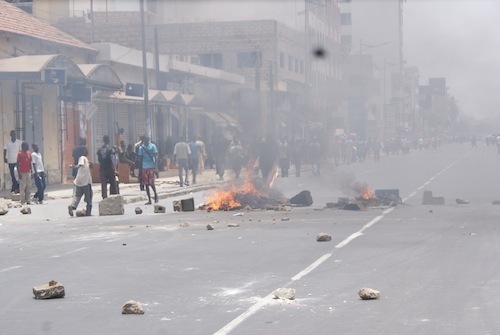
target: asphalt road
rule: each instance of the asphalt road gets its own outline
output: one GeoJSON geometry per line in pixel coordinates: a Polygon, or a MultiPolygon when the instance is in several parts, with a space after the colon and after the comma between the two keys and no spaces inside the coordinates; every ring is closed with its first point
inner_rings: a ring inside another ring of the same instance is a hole
{"type": "MultiPolygon", "coordinates": [[[[370,160],[334,169],[324,165],[320,178],[306,172],[301,177],[277,178],[274,186],[288,198],[305,189],[311,190],[315,202],[311,207],[282,211],[246,211],[243,216],[234,216],[235,212],[194,212],[172,213],[172,199],[161,200],[168,210],[168,214],[154,214],[151,206],[141,206],[145,211],[141,216],[134,213],[135,204],[126,205],[125,216],[71,218],[66,214],[67,200],[53,200],[42,206],[32,206],[32,215],[22,215],[15,208],[0,219],[0,283],[1,287],[0,334],[357,334],[500,334],[499,306],[500,276],[498,263],[500,208],[491,202],[500,198],[500,156],[492,146],[471,150],[469,145],[449,144],[436,151],[415,152],[407,156],[391,156],[376,163],[370,160]],[[398,188],[406,205],[392,208],[372,208],[361,211],[324,209],[326,202],[336,202],[338,197],[354,195],[351,185],[366,183],[374,189],[398,188]],[[31,288],[51,280],[60,281],[66,288],[66,298],[35,301],[31,288]],[[131,299],[143,302],[146,313],[142,315],[121,315],[122,304],[131,299]],[[281,287],[295,288],[295,301],[273,300],[271,292],[281,287]],[[445,205],[422,205],[423,190],[432,190],[434,196],[445,196],[445,205]],[[381,291],[381,299],[364,301],[356,295],[363,286],[381,291]],[[332,242],[315,242],[320,232],[331,234],[332,242]],[[455,198],[469,200],[469,205],[456,205],[455,198]],[[207,231],[206,224],[214,224],[215,230],[207,231]]],[[[197,204],[203,202],[204,193],[192,194],[197,204]]]]}

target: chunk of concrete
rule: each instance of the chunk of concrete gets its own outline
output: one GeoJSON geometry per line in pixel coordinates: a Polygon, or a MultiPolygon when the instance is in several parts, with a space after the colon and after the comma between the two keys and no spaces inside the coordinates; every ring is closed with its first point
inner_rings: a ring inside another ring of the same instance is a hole
{"type": "Polygon", "coordinates": [[[114,215],[123,215],[124,213],[124,199],[122,195],[111,195],[105,199],[104,199],[99,202],[99,215],[101,216],[114,215]]]}
{"type": "Polygon", "coordinates": [[[214,230],[214,226],[210,224],[209,224],[206,226],[207,230],[214,230]]]}
{"type": "Polygon", "coordinates": [[[136,207],[135,209],[135,213],[138,214],[142,214],[143,212],[143,211],[140,207],[136,207]]]}
{"type": "Polygon", "coordinates": [[[291,288],[278,288],[273,292],[274,298],[274,299],[289,300],[295,300],[295,289],[291,288]]]}
{"type": "Polygon", "coordinates": [[[9,209],[8,202],[6,199],[2,198],[0,200],[0,215],[4,215],[8,213],[9,209]]]}
{"type": "Polygon", "coordinates": [[[444,198],[445,197],[436,197],[432,195],[432,191],[426,190],[425,190],[423,194],[422,206],[423,205],[442,205],[445,203],[444,198]]]}
{"type": "Polygon", "coordinates": [[[364,300],[368,300],[379,299],[380,297],[380,292],[371,288],[362,288],[358,293],[359,297],[364,300]]]}
{"type": "Polygon", "coordinates": [[[43,299],[62,298],[65,296],[65,291],[64,287],[61,283],[52,280],[49,283],[33,287],[33,292],[35,299],[39,299],[39,300],[43,299]]]}
{"type": "Polygon", "coordinates": [[[31,214],[31,208],[29,206],[25,206],[21,208],[20,212],[23,214],[31,214]]]}
{"type": "Polygon", "coordinates": [[[310,206],[313,204],[313,200],[310,191],[306,190],[302,191],[293,197],[289,199],[290,204],[298,205],[303,206],[310,206]]]}
{"type": "Polygon", "coordinates": [[[173,203],[173,207],[174,211],[178,212],[183,211],[195,211],[194,198],[188,198],[186,199],[178,200],[174,200],[173,203]]]}
{"type": "Polygon", "coordinates": [[[141,303],[133,300],[129,300],[131,301],[126,302],[122,308],[122,314],[143,314],[145,313],[141,303]]]}
{"type": "Polygon", "coordinates": [[[165,206],[156,204],[154,206],[154,213],[166,213],[166,209],[165,206]]]}
{"type": "Polygon", "coordinates": [[[86,209],[82,208],[80,208],[76,210],[76,215],[77,217],[81,217],[86,216],[86,209]]]}
{"type": "Polygon", "coordinates": [[[325,234],[327,233],[320,233],[319,235],[318,233],[316,240],[319,242],[327,241],[331,241],[332,238],[331,235],[325,234]]]}

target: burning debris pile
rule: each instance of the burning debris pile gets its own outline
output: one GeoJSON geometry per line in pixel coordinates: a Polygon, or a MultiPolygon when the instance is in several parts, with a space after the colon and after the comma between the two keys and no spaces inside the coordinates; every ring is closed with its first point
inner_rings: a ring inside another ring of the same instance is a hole
{"type": "Polygon", "coordinates": [[[363,210],[371,207],[390,206],[395,206],[403,204],[401,197],[399,195],[399,189],[382,189],[373,191],[368,185],[364,184],[360,188],[359,195],[353,198],[342,197],[338,199],[338,203],[327,203],[327,208],[334,208],[348,210],[363,210]]]}
{"type": "Polygon", "coordinates": [[[242,186],[238,188],[234,185],[229,186],[228,188],[216,190],[212,195],[206,197],[206,202],[198,208],[210,211],[224,211],[246,209],[266,209],[277,210],[284,206],[290,206],[288,199],[279,197],[278,195],[272,196],[270,190],[263,186],[259,187],[260,183],[260,179],[248,176],[242,186]]]}

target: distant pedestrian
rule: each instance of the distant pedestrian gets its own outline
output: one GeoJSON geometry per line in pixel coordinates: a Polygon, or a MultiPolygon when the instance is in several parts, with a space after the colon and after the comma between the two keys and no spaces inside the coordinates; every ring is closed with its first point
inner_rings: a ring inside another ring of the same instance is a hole
{"type": "Polygon", "coordinates": [[[77,171],[77,174],[74,180],[74,184],[76,188],[76,191],[71,203],[68,207],[68,212],[70,216],[73,216],[73,211],[76,210],[80,201],[82,196],[84,196],[84,200],[86,204],[86,216],[91,216],[93,194],[92,187],[91,164],[88,160],[86,156],[89,153],[85,150],[82,155],[79,157],[77,165],[71,167],[77,171]]]}
{"type": "MultiPolygon", "coordinates": [[[[72,152],[73,162],[73,166],[77,166],[78,164],[79,157],[80,157],[85,153],[83,152],[87,152],[86,142],[86,138],[80,138],[79,141],[79,145],[75,146],[72,152]]],[[[78,168],[74,168],[72,171],[72,175],[74,179],[77,176],[78,168]]]]}
{"type": "Polygon", "coordinates": [[[142,191],[144,190],[144,186],[142,182],[142,165],[141,158],[138,154],[139,147],[143,144],[143,136],[139,136],[139,141],[134,144],[134,146],[136,157],[136,162],[135,164],[138,168],[138,180],[140,184],[140,190],[142,191]]]}
{"type": "Polygon", "coordinates": [[[17,164],[17,160],[18,154],[21,150],[22,143],[18,138],[17,140],[17,135],[15,130],[11,130],[10,135],[10,141],[5,142],[4,151],[4,162],[8,164],[9,169],[12,182],[11,191],[13,193],[19,193],[19,182],[16,177],[15,171],[17,164]]]}
{"type": "Polygon", "coordinates": [[[189,145],[185,141],[184,137],[181,137],[178,143],[175,144],[174,149],[174,162],[177,164],[180,186],[183,187],[183,185],[189,186],[189,171],[188,162],[191,151],[189,145]],[[183,181],[183,172],[185,172],[185,177],[183,181]]]}
{"type": "MultiPolygon", "coordinates": [[[[320,175],[321,152],[321,146],[317,137],[315,135],[312,140],[309,144],[308,150],[309,156],[310,161],[312,165],[312,171],[314,176],[316,176],[320,175]]],[[[348,157],[348,159],[352,159],[352,155],[351,157],[348,157]]],[[[351,143],[351,149],[352,147],[352,141],[351,143]]]]}
{"type": "Polygon", "coordinates": [[[44,193],[46,186],[46,178],[42,156],[39,152],[39,148],[37,144],[33,142],[32,147],[33,151],[31,156],[32,156],[33,171],[34,175],[35,184],[37,188],[37,192],[33,196],[35,203],[43,204],[44,200],[44,193]]]}
{"type": "Polygon", "coordinates": [[[192,172],[192,180],[193,184],[196,184],[196,177],[198,173],[199,163],[199,156],[201,148],[199,143],[193,138],[192,141],[189,142],[189,146],[190,152],[188,164],[189,164],[189,168],[192,172]]]}
{"type": "Polygon", "coordinates": [[[20,184],[20,200],[22,205],[31,203],[31,189],[32,167],[32,159],[31,154],[29,150],[29,144],[26,142],[22,142],[21,149],[18,154],[17,159],[17,168],[19,176],[20,184]]]}
{"type": "Polygon", "coordinates": [[[300,177],[301,173],[301,166],[305,156],[306,152],[303,141],[301,139],[297,139],[294,145],[293,146],[291,153],[291,158],[295,168],[295,173],[296,177],[300,177]]]}
{"type": "Polygon", "coordinates": [[[199,174],[201,174],[204,170],[205,165],[205,161],[207,157],[206,146],[204,142],[201,137],[198,137],[197,141],[196,142],[199,146],[200,148],[198,154],[199,163],[198,170],[199,174]]]}
{"type": "Polygon", "coordinates": [[[272,178],[271,173],[278,158],[279,151],[278,146],[276,142],[273,138],[271,134],[267,134],[263,142],[261,143],[259,153],[259,167],[262,174],[262,178],[268,186],[272,178]]]}
{"type": "Polygon", "coordinates": [[[244,163],[244,152],[243,147],[239,139],[235,138],[234,138],[230,145],[229,154],[231,165],[232,168],[235,174],[235,179],[239,179],[242,167],[244,163]]]}
{"type": "Polygon", "coordinates": [[[279,142],[278,141],[279,155],[279,162],[281,173],[281,177],[288,177],[288,173],[290,164],[289,153],[289,145],[287,137],[286,136],[282,138],[281,138],[279,142]]]}
{"type": "Polygon", "coordinates": [[[156,204],[159,201],[155,184],[155,179],[156,175],[155,172],[157,165],[158,150],[155,144],[150,142],[150,137],[144,134],[142,144],[139,148],[138,153],[139,157],[141,157],[142,167],[142,184],[144,185],[148,198],[148,202],[144,205],[148,205],[152,204],[151,199],[150,188],[154,191],[154,200],[156,204]]]}
{"type": "Polygon", "coordinates": [[[219,134],[214,144],[213,149],[214,156],[215,160],[216,169],[216,173],[219,177],[219,181],[224,179],[225,168],[229,150],[229,141],[221,135],[219,134]]]}
{"type": "Polygon", "coordinates": [[[99,168],[101,184],[101,194],[103,199],[107,198],[108,194],[107,186],[109,182],[110,188],[110,194],[118,194],[118,191],[116,179],[116,167],[114,161],[114,157],[115,153],[114,149],[110,145],[110,140],[108,135],[103,135],[103,145],[99,149],[97,153],[99,164],[100,162],[100,168],[99,168]]]}

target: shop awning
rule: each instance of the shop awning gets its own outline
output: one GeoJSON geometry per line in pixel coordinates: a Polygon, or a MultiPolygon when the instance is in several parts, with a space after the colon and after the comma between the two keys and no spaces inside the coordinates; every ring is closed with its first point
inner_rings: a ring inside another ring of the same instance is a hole
{"type": "Polygon", "coordinates": [[[43,71],[46,69],[63,69],[65,70],[68,81],[85,81],[85,75],[74,61],[68,57],[60,54],[56,55],[26,55],[10,58],[0,59],[0,79],[27,79],[41,81],[43,80],[43,71]]]}
{"type": "Polygon", "coordinates": [[[123,89],[123,84],[118,76],[114,70],[110,66],[103,64],[78,64],[78,66],[87,79],[87,84],[97,89],[110,90],[114,91],[123,89]]]}

